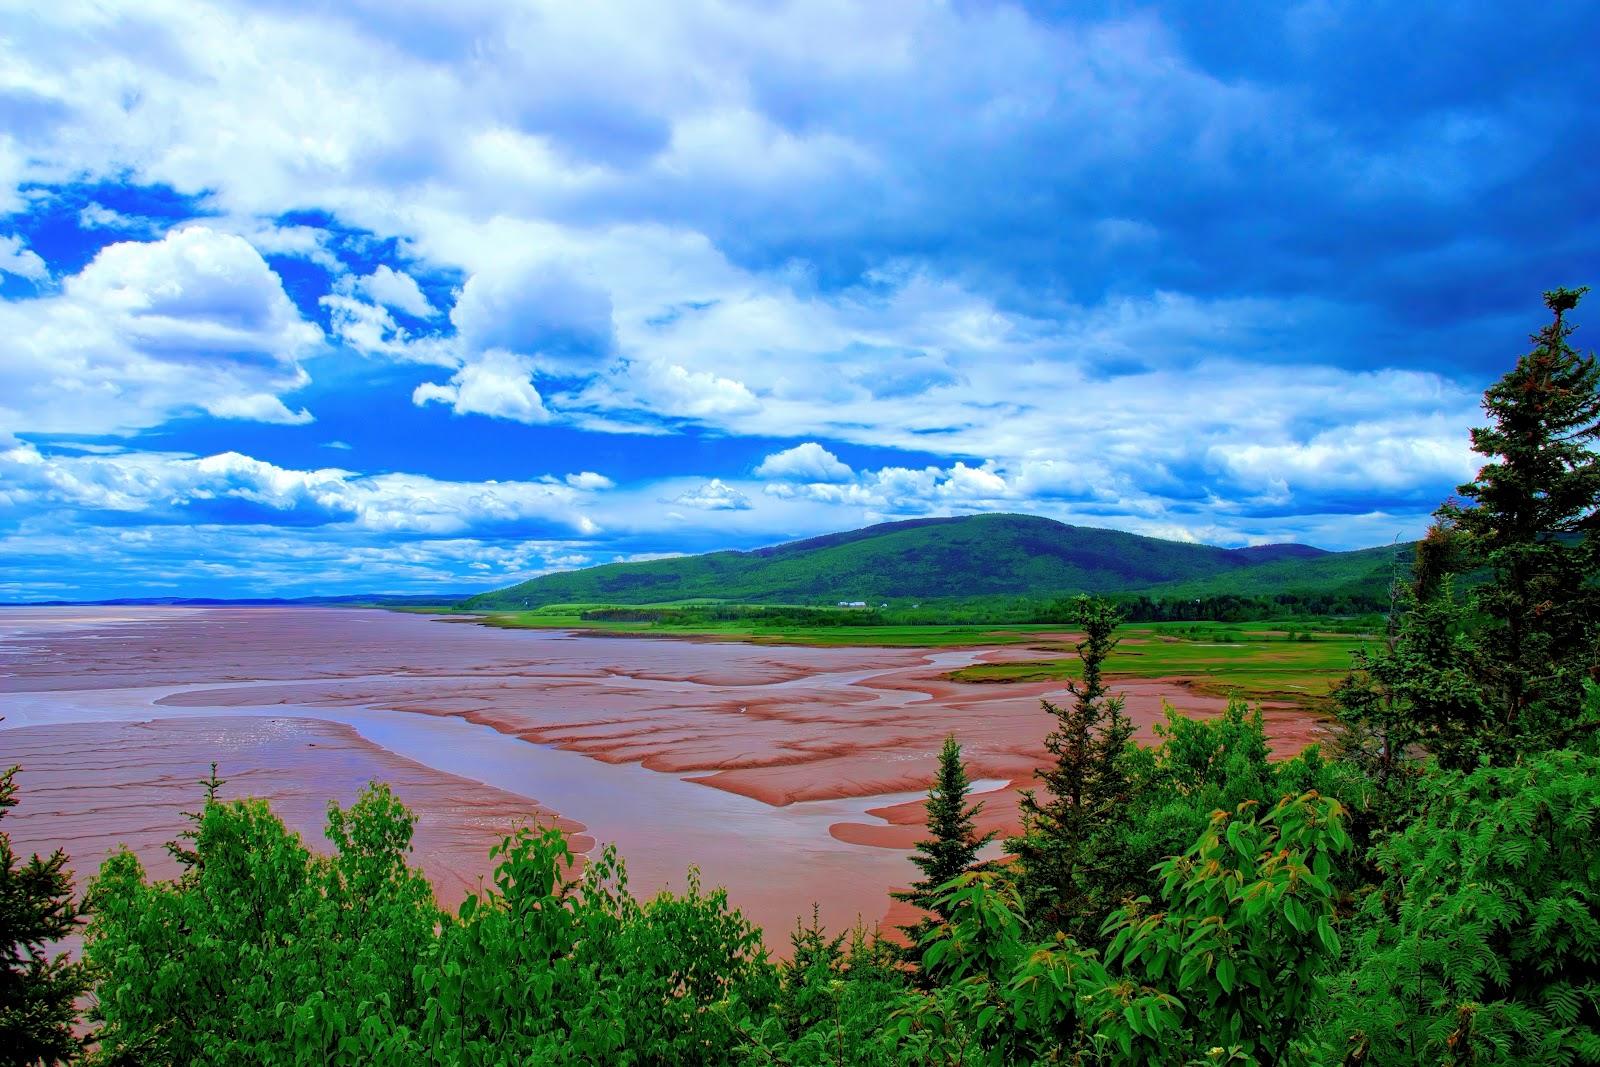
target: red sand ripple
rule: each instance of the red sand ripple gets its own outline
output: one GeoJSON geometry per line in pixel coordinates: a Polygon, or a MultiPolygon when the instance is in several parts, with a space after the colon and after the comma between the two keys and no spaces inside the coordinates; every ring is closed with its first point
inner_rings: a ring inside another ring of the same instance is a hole
{"type": "MultiPolygon", "coordinates": [[[[961,740],[971,778],[1011,781],[1015,788],[987,796],[982,826],[1005,833],[1016,830],[1016,796],[1045,758],[1041,741],[1053,723],[1038,701],[1067,699],[1061,683],[961,684],[943,677],[960,664],[1060,657],[1060,644],[951,652],[905,649],[820,648],[567,635],[495,629],[387,612],[293,608],[159,612],[33,634],[6,634],[0,611],[0,643],[21,654],[0,652],[0,691],[24,693],[163,685],[203,685],[162,699],[162,706],[303,717],[315,709],[370,708],[461,719],[619,767],[635,765],[772,805],[774,835],[788,805],[883,797],[827,824],[823,838],[885,850],[908,850],[923,834],[922,792],[933,776],[942,739],[952,732],[961,740]]],[[[695,837],[699,854],[680,853],[668,842],[630,846],[661,849],[643,865],[700,863],[709,881],[752,886],[751,911],[765,918],[809,912],[809,901],[832,892],[834,926],[857,908],[869,922],[886,914],[887,892],[911,868],[872,860],[873,851],[770,858],[771,879],[743,869],[751,854],[737,833],[695,837]]],[[[308,805],[300,823],[316,832],[326,798],[336,793],[325,768],[295,761],[267,739],[227,754],[228,772],[241,789],[308,805]]],[[[1219,713],[1226,701],[1191,691],[1178,679],[1117,680],[1144,742],[1168,700],[1192,714],[1219,713]]],[[[401,795],[445,836],[462,834],[461,855],[485,855],[481,837],[448,821],[462,797],[490,787],[446,775],[401,795]]],[[[628,808],[596,787],[596,797],[569,797],[558,806],[600,840],[627,840],[628,808]]],[[[176,809],[193,798],[160,791],[143,777],[100,803],[71,801],[74,811],[176,809]]],[[[1265,719],[1276,751],[1292,753],[1317,736],[1318,719],[1298,708],[1269,704],[1265,719]]],[[[421,846],[423,866],[465,885],[488,866],[456,868],[443,843],[421,846]]],[[[391,777],[370,752],[360,773],[342,778],[347,795],[372,775],[391,777]]],[[[509,815],[503,799],[495,799],[496,819],[509,815]]],[[[440,774],[412,763],[412,775],[440,774]]]]}

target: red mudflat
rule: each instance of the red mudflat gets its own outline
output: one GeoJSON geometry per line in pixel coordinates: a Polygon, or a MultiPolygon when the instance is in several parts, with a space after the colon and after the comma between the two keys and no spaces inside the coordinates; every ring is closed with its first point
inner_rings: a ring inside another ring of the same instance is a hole
{"type": "MultiPolygon", "coordinates": [[[[767,929],[773,945],[814,900],[831,926],[880,921],[888,914],[887,890],[915,876],[904,853],[922,834],[921,800],[946,733],[961,739],[971,776],[990,790],[982,824],[1005,832],[1015,827],[1015,791],[1031,781],[1050,722],[1039,699],[1064,699],[1060,684],[973,685],[950,682],[943,675],[970,662],[1061,654],[1014,648],[946,651],[777,646],[503,630],[397,613],[340,609],[0,609],[0,688],[8,721],[0,724],[0,760],[30,763],[23,804],[6,825],[29,849],[68,845],[81,871],[121,839],[154,863],[212,757],[235,790],[268,796],[309,840],[317,840],[327,799],[349,800],[369,777],[388,779],[419,814],[418,858],[447,898],[488,872],[487,844],[520,816],[561,814],[595,839],[619,844],[637,892],[678,884],[691,862],[767,929]]],[[[1167,699],[1193,714],[1220,711],[1223,701],[1192,693],[1178,679],[1117,683],[1145,739],[1167,699]]],[[[1296,709],[1269,708],[1269,732],[1279,750],[1296,751],[1315,733],[1317,719],[1296,709]]]]}

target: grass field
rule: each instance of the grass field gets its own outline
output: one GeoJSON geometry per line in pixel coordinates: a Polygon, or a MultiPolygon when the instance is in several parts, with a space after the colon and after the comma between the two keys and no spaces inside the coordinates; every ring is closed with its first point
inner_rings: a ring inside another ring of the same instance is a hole
{"type": "MultiPolygon", "coordinates": [[[[1171,677],[1189,679],[1197,691],[1224,697],[1237,696],[1250,701],[1279,700],[1314,707],[1326,706],[1331,686],[1349,670],[1352,651],[1375,640],[1375,635],[1345,632],[1308,625],[1287,628],[1277,623],[1232,624],[1184,623],[1129,625],[1120,630],[1121,641],[1106,665],[1109,676],[1138,678],[1171,677]]],[[[1077,676],[1078,660],[1065,648],[1063,658],[1024,663],[978,665],[951,672],[952,680],[994,683],[1054,680],[1077,676]]]]}

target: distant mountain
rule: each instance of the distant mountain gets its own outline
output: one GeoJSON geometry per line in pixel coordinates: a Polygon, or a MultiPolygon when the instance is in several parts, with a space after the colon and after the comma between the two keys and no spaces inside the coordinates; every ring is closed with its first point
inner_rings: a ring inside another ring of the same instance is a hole
{"type": "Polygon", "coordinates": [[[1391,549],[1336,554],[1305,545],[1287,544],[1234,549],[1165,540],[1105,529],[1073,526],[1042,517],[1007,513],[892,522],[745,552],[728,551],[634,563],[619,563],[547,575],[505,589],[472,597],[461,604],[466,609],[506,610],[560,603],[638,604],[703,598],[747,602],[811,604],[880,599],[1149,592],[1153,595],[1204,595],[1190,591],[1204,586],[1212,592],[1261,592],[1256,575],[1266,575],[1272,591],[1326,591],[1336,586],[1385,586],[1391,549]]]}

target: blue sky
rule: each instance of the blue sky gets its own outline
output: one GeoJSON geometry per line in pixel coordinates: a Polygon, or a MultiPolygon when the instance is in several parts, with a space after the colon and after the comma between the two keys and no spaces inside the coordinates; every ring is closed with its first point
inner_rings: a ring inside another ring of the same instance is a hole
{"type": "Polygon", "coordinates": [[[612,559],[764,544],[893,518],[1006,510],[1225,546],[1291,540],[1347,549],[1418,535],[1435,504],[1476,468],[1466,442],[1481,390],[1525,347],[1545,287],[1596,281],[1600,240],[1598,6],[1589,3],[1436,5],[1320,2],[1260,4],[507,3],[502,0],[68,3],[7,3],[0,64],[0,600],[475,589],[612,559]]]}

